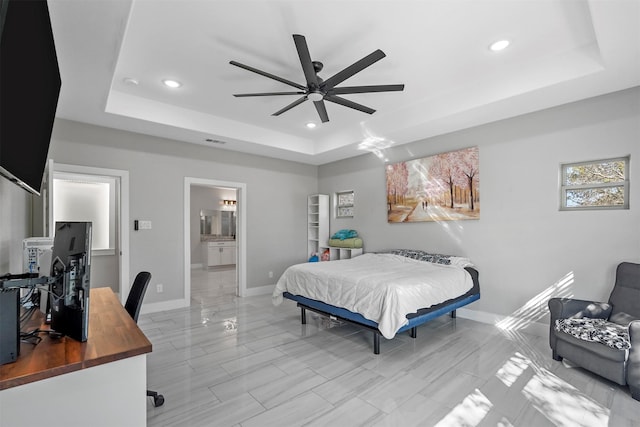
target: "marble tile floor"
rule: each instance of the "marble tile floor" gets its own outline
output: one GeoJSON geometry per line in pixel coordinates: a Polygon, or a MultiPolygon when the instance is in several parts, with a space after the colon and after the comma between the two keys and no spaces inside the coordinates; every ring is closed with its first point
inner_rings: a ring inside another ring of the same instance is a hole
{"type": "Polygon", "coordinates": [[[392,340],[381,339],[381,355],[373,355],[371,333],[308,312],[308,325],[300,325],[299,310],[290,300],[275,308],[268,295],[243,298],[235,297],[235,269],[212,271],[194,270],[192,280],[192,304],[190,308],[139,316],[139,324],[152,342],[155,350],[148,357],[148,387],[164,394],[167,403],[155,409],[148,398],[147,417],[149,426],[404,426],[515,426],[640,426],[640,402],[631,399],[628,390],[565,362],[553,362],[546,337],[498,329],[494,326],[460,318],[441,317],[419,327],[417,340],[403,333],[392,340]]]}

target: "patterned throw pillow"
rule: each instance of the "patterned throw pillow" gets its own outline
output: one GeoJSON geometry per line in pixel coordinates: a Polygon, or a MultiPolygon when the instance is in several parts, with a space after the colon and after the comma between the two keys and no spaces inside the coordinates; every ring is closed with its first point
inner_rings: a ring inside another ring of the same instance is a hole
{"type": "Polygon", "coordinates": [[[424,261],[444,265],[455,265],[461,267],[473,266],[473,265],[468,258],[459,257],[448,255],[429,253],[421,250],[403,249],[393,249],[382,253],[387,253],[402,256],[421,261],[424,261]]]}

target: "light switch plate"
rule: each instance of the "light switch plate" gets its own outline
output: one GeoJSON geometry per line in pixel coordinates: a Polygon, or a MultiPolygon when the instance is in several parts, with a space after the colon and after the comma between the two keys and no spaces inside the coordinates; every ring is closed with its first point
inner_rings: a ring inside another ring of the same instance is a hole
{"type": "Polygon", "coordinates": [[[152,229],[152,222],[149,220],[140,220],[138,224],[140,230],[147,229],[152,229]]]}

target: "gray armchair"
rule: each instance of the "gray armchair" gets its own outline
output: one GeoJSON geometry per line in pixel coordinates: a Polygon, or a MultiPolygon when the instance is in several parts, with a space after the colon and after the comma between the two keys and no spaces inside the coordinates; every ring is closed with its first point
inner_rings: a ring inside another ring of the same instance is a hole
{"type": "Polygon", "coordinates": [[[628,385],[632,396],[636,400],[640,400],[640,264],[624,262],[617,266],[615,284],[607,303],[564,298],[551,298],[548,303],[551,316],[549,340],[553,359],[560,362],[564,357],[582,367],[621,385],[628,385]],[[629,327],[631,348],[627,350],[619,350],[597,342],[583,341],[566,333],[555,331],[555,320],[581,317],[598,318],[629,327]]]}

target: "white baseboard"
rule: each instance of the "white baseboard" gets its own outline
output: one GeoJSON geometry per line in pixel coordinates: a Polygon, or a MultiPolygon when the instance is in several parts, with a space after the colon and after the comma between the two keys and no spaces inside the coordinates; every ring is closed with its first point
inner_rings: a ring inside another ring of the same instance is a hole
{"type": "MultiPolygon", "coordinates": [[[[182,308],[188,307],[190,306],[190,302],[183,299],[172,300],[152,303],[144,303],[141,309],[141,314],[147,314],[182,308]]],[[[275,283],[274,285],[269,285],[246,289],[243,297],[248,297],[255,296],[272,294],[275,287],[275,283]]]]}
{"type": "Polygon", "coordinates": [[[517,319],[510,316],[505,316],[492,313],[462,308],[456,310],[458,316],[464,318],[496,326],[514,332],[522,332],[543,337],[548,336],[549,330],[549,325],[545,323],[527,321],[526,319],[517,319]]]}
{"type": "Polygon", "coordinates": [[[191,264],[190,269],[191,267],[191,270],[199,269],[203,269],[204,267],[202,263],[197,263],[195,264],[191,264]]]}
{"type": "Polygon", "coordinates": [[[154,313],[176,309],[183,308],[191,306],[188,300],[182,299],[178,299],[176,300],[172,300],[153,303],[143,304],[141,308],[141,314],[147,314],[154,313]]]}
{"type": "Polygon", "coordinates": [[[244,297],[255,296],[263,295],[272,294],[275,288],[275,284],[271,285],[267,285],[258,287],[251,288],[247,288],[245,291],[244,297]]]}
{"type": "Polygon", "coordinates": [[[496,314],[482,311],[472,310],[465,308],[460,308],[456,310],[457,316],[464,318],[488,324],[495,324],[499,322],[504,319],[504,316],[500,316],[496,314]]]}

